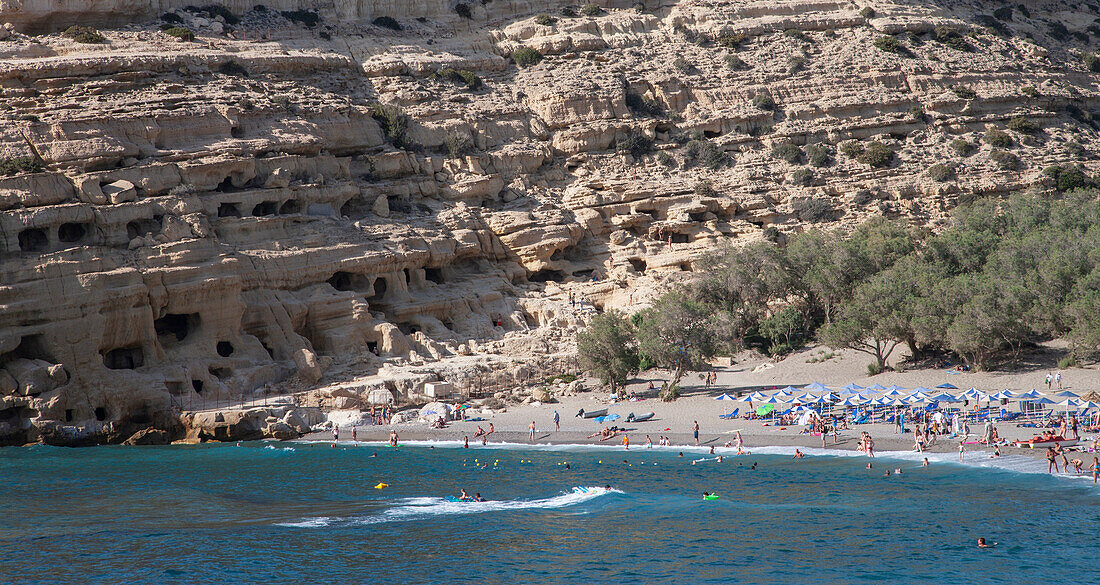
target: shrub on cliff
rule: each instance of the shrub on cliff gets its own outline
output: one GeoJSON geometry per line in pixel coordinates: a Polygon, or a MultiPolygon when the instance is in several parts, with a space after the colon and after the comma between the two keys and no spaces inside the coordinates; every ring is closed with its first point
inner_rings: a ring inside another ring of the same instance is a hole
{"type": "Polygon", "coordinates": [[[785,142],[774,145],[771,151],[771,155],[775,158],[785,161],[792,164],[796,164],[801,162],[803,155],[801,148],[794,144],[789,142],[785,142]]]}
{"type": "Polygon", "coordinates": [[[726,166],[731,162],[729,157],[725,151],[705,138],[698,138],[688,141],[683,149],[683,154],[685,162],[685,166],[690,167],[698,165],[713,170],[726,166]]]}
{"type": "Polygon", "coordinates": [[[800,56],[791,56],[787,62],[787,73],[792,75],[801,71],[804,69],[807,62],[807,58],[800,56]]]}
{"type": "Polygon", "coordinates": [[[468,19],[472,19],[472,10],[469,4],[463,3],[457,3],[454,9],[455,11],[460,17],[468,19]]]}
{"type": "Polygon", "coordinates": [[[185,27],[170,27],[163,30],[165,34],[173,37],[181,41],[189,42],[195,39],[194,33],[189,29],[185,27]]]}
{"type": "Polygon", "coordinates": [[[552,26],[556,23],[556,19],[548,14],[538,14],[535,19],[536,24],[544,26],[552,26]]]}
{"type": "Polygon", "coordinates": [[[511,57],[518,67],[524,68],[535,65],[541,61],[542,55],[534,49],[527,47],[521,47],[512,53],[511,57]]]}
{"type": "Polygon", "coordinates": [[[469,135],[458,131],[449,131],[444,140],[444,144],[450,158],[458,158],[464,156],[473,150],[473,141],[469,135]]]}
{"type": "Polygon", "coordinates": [[[1082,61],[1087,69],[1092,72],[1100,72],[1100,58],[1095,53],[1087,52],[1082,55],[1082,61]]]}
{"type": "Polygon", "coordinates": [[[625,93],[625,103],[632,112],[639,114],[655,116],[660,116],[664,114],[664,110],[659,103],[645,95],[627,90],[625,93]]]}
{"type": "Polygon", "coordinates": [[[458,70],[451,68],[442,68],[437,75],[439,78],[445,81],[456,84],[465,85],[468,90],[475,91],[479,89],[483,86],[482,79],[476,74],[467,70],[458,70]]]}
{"type": "Polygon", "coordinates": [[[928,172],[929,175],[932,180],[938,182],[944,182],[950,179],[954,174],[954,169],[953,165],[938,163],[929,167],[928,172]]]}
{"type": "Polygon", "coordinates": [[[95,29],[89,27],[74,25],[65,30],[62,34],[67,37],[77,42],[87,44],[102,44],[107,42],[107,39],[95,29]]]}
{"type": "Polygon", "coordinates": [[[698,73],[698,69],[690,61],[678,55],[673,61],[672,66],[681,73],[686,74],[698,73]]]}
{"type": "Polygon", "coordinates": [[[933,31],[933,39],[951,48],[956,50],[969,52],[974,50],[973,46],[970,44],[958,29],[954,27],[941,25],[936,27],[933,31]]]}
{"type": "Polygon", "coordinates": [[[977,97],[977,93],[972,89],[966,86],[960,85],[956,85],[951,88],[954,93],[960,98],[965,99],[974,99],[977,97]]]}
{"type": "Polygon", "coordinates": [[[397,31],[401,31],[403,28],[397,20],[388,16],[382,16],[375,18],[372,22],[373,25],[397,31]]]}
{"type": "Polygon", "coordinates": [[[16,158],[8,158],[0,159],[0,176],[8,176],[23,173],[36,173],[44,171],[44,168],[40,161],[32,157],[18,157],[16,158]]]}
{"type": "Polygon", "coordinates": [[[1008,129],[1018,133],[1031,135],[1039,132],[1040,128],[1039,123],[1022,116],[1018,116],[1013,118],[1008,122],[1007,127],[1008,129]]]}
{"type": "Polygon", "coordinates": [[[950,147],[958,156],[968,156],[977,148],[974,144],[962,138],[956,138],[950,143],[950,147]]]}
{"type": "Polygon", "coordinates": [[[990,160],[994,162],[1001,170],[1017,170],[1022,167],[1022,163],[1018,156],[1010,152],[1003,150],[995,149],[990,154],[990,160]]]}
{"type": "Polygon", "coordinates": [[[794,171],[791,176],[791,182],[796,185],[803,186],[808,186],[813,182],[814,174],[812,170],[804,168],[799,168],[794,171]]]}
{"type": "Polygon", "coordinates": [[[379,124],[388,142],[398,148],[404,148],[408,145],[406,141],[406,134],[410,120],[409,116],[399,106],[376,103],[372,107],[371,115],[379,124]]]}
{"type": "Polygon", "coordinates": [[[827,166],[831,158],[829,149],[823,145],[817,144],[810,144],[805,149],[807,159],[810,165],[816,167],[822,167],[827,166]]]}
{"type": "Polygon", "coordinates": [[[888,166],[893,160],[895,156],[893,149],[879,141],[873,141],[866,146],[861,154],[856,157],[859,162],[866,164],[874,168],[882,168],[888,166]]]}
{"type": "Polygon", "coordinates": [[[769,111],[774,111],[776,108],[776,103],[770,94],[764,93],[755,95],[752,101],[754,106],[762,110],[769,111]]]}
{"type": "Polygon", "coordinates": [[[1009,148],[1013,146],[1014,142],[1013,138],[1007,133],[1002,130],[994,128],[988,131],[983,138],[986,143],[992,146],[1000,148],[1009,148]]]}
{"type": "Polygon", "coordinates": [[[1095,186],[1094,181],[1089,177],[1084,168],[1080,165],[1054,165],[1044,169],[1043,174],[1054,179],[1056,189],[1062,193],[1078,189],[1083,189],[1095,186]]]}
{"type": "Polygon", "coordinates": [[[630,153],[634,158],[639,158],[652,150],[653,142],[651,138],[643,133],[634,131],[616,141],[616,148],[619,152],[630,153]]]}
{"type": "Polygon", "coordinates": [[[874,18],[876,15],[876,11],[872,7],[868,6],[860,10],[860,14],[863,18],[868,19],[874,18]]]}
{"type": "Polygon", "coordinates": [[[320,17],[316,11],[310,10],[297,10],[293,11],[282,11],[281,13],[283,17],[293,22],[304,25],[308,28],[312,28],[320,22],[320,17]]]}
{"type": "Polygon", "coordinates": [[[751,66],[735,54],[730,54],[725,56],[725,63],[731,70],[738,71],[751,69],[751,66]]]}
{"type": "Polygon", "coordinates": [[[715,37],[714,42],[720,46],[732,49],[738,49],[752,38],[745,33],[737,32],[735,33],[722,33],[715,37]]]}
{"type": "Polygon", "coordinates": [[[598,5],[593,3],[590,3],[583,6],[581,10],[582,14],[587,16],[594,17],[598,16],[603,13],[603,9],[598,5]]]}

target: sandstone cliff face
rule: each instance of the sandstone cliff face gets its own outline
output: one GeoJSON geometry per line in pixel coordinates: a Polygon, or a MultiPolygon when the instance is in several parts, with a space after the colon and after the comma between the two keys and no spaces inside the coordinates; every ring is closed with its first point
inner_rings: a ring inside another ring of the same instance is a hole
{"type": "Polygon", "coordinates": [[[0,0],[0,59],[0,160],[37,159],[42,170],[0,178],[0,437],[7,441],[106,437],[124,427],[162,424],[167,413],[211,401],[248,400],[266,386],[296,389],[350,381],[379,401],[416,392],[423,381],[444,377],[465,388],[524,380],[568,361],[573,332],[594,308],[633,306],[695,268],[700,255],[724,242],[779,237],[815,222],[845,228],[880,213],[935,227],[961,196],[1003,193],[1039,182],[1045,165],[1085,160],[1098,141],[1090,112],[1098,104],[1095,78],[1081,62],[1095,29],[1090,6],[1050,1],[995,18],[964,3],[771,2],[606,4],[598,16],[563,17],[560,4],[496,1],[467,4],[471,18],[457,16],[452,3],[324,2],[224,2],[242,22],[179,10],[177,18],[197,32],[196,42],[181,42],[159,31],[153,17],[194,2],[49,2],[0,0]],[[111,24],[104,44],[80,44],[62,35],[28,36],[49,24],[111,24]],[[897,155],[880,169],[842,153],[841,144],[879,140],[897,155]],[[396,134],[375,118],[377,101],[408,113],[407,130],[396,134]],[[1008,132],[1009,144],[993,147],[982,139],[1021,115],[1039,128],[1008,132]],[[942,25],[957,27],[970,50],[960,50],[929,38],[942,25]],[[543,61],[522,70],[505,57],[522,46],[537,49],[543,61]],[[616,152],[616,142],[643,134],[654,142],[653,152],[616,152]],[[472,89],[437,73],[444,68],[475,72],[484,86],[472,89]],[[276,11],[317,9],[321,24],[310,28],[276,11]],[[874,46],[888,32],[903,46],[896,54],[874,46]],[[806,148],[789,162],[776,156],[775,146],[806,148]],[[400,32],[369,23],[380,15],[398,20],[400,32]],[[820,167],[805,164],[811,148],[824,148],[820,167]],[[1014,152],[1019,164],[990,155],[994,149],[1014,152]],[[537,24],[538,12],[553,13],[553,24],[537,24]],[[928,171],[935,162],[948,170],[934,179],[928,171]],[[976,150],[959,155],[959,138],[976,150]],[[569,292],[588,302],[574,308],[569,292]]]}

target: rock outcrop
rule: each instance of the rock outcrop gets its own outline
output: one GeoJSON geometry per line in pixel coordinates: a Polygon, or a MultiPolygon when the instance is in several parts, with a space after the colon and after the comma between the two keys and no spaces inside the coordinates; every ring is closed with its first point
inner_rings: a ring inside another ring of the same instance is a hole
{"type": "MultiPolygon", "coordinates": [[[[847,229],[872,216],[898,217],[935,228],[960,198],[1004,193],[1039,183],[1048,164],[1095,164],[1097,87],[1088,50],[1097,15],[1092,5],[1053,1],[988,12],[962,2],[603,2],[579,16],[562,3],[492,2],[453,3],[277,0],[222,2],[225,10],[185,9],[192,1],[25,2],[1,2],[0,105],[0,304],[0,441],[127,439],[120,430],[171,425],[172,413],[314,387],[355,387],[354,395],[318,397],[327,408],[353,408],[407,399],[426,381],[446,379],[462,391],[490,391],[572,366],[572,334],[595,309],[642,306],[648,297],[696,269],[703,254],[726,242],[778,239],[813,224],[847,229]],[[103,43],[86,43],[55,32],[73,24],[100,27],[103,43]],[[856,154],[875,140],[893,153],[879,162],[856,154]],[[542,57],[523,69],[507,57],[525,47],[542,57]],[[161,24],[193,30],[193,42],[161,31],[161,24]]],[[[250,413],[232,421],[208,421],[198,412],[187,422],[197,438],[292,437],[302,426],[250,413]]]]}

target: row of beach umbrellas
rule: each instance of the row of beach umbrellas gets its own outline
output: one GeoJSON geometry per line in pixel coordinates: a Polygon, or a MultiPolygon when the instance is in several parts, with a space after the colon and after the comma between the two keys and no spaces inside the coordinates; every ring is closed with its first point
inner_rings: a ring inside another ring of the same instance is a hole
{"type": "Polygon", "coordinates": [[[987,393],[971,388],[956,395],[945,391],[958,388],[950,384],[942,384],[933,389],[918,387],[911,390],[895,385],[886,387],[877,384],[865,387],[852,383],[834,391],[817,381],[802,388],[788,386],[772,393],[754,392],[737,398],[725,393],[715,399],[749,403],[770,404],[830,405],[847,407],[862,406],[880,406],[903,407],[919,404],[940,403],[959,403],[972,400],[977,403],[1005,400],[1013,400],[1046,406],[1053,405],[1066,410],[1084,410],[1100,408],[1099,403],[1084,399],[1069,390],[1054,395],[1063,401],[1055,401],[1034,390],[1021,393],[1005,390],[994,393],[987,393]]]}

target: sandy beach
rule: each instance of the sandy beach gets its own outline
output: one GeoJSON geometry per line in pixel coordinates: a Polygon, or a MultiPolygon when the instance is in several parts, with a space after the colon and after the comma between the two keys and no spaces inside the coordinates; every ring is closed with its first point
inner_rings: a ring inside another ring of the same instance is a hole
{"type": "MultiPolygon", "coordinates": [[[[644,448],[647,434],[656,445],[661,435],[670,438],[673,445],[694,446],[692,427],[697,420],[700,428],[699,445],[721,447],[741,432],[746,450],[762,446],[823,447],[820,435],[803,434],[800,426],[780,427],[759,420],[721,419],[717,416],[738,408],[743,415],[749,405],[745,403],[713,400],[723,392],[735,395],[760,388],[804,385],[816,381],[835,389],[851,382],[864,386],[873,384],[931,388],[949,382],[962,390],[972,387],[989,392],[1005,389],[1024,391],[1036,388],[1045,393],[1043,359],[1056,360],[1057,348],[1049,348],[1050,356],[1035,355],[1035,365],[1018,372],[985,372],[949,374],[944,370],[920,370],[885,373],[872,378],[859,374],[865,370],[866,355],[846,351],[820,363],[807,363],[822,356],[823,348],[812,348],[775,363],[762,359],[747,359],[731,366],[716,367],[718,384],[705,389],[700,374],[691,373],[682,380],[683,394],[676,402],[665,403],[646,391],[651,380],[657,386],[667,378],[663,372],[651,371],[633,380],[627,389],[640,395],[640,400],[612,403],[606,390],[595,390],[560,398],[556,403],[511,405],[504,411],[482,416],[484,421],[455,421],[443,429],[433,429],[422,423],[357,427],[357,438],[362,441],[387,440],[392,427],[402,440],[460,441],[469,436],[472,447],[481,443],[473,437],[478,427],[488,430],[490,422],[496,430],[488,442],[530,443],[528,427],[533,420],[536,428],[534,443],[622,445],[621,435],[606,441],[588,437],[605,425],[575,416],[580,409],[590,410],[604,408],[622,417],[612,424],[627,429],[631,448],[644,448]],[[626,423],[629,413],[639,414],[655,412],[653,420],[639,423],[626,423]],[[560,430],[555,430],[553,420],[555,410],[560,416],[560,430]]],[[[858,425],[839,431],[839,440],[827,436],[824,448],[855,452],[861,431],[874,437],[876,451],[914,451],[914,436],[911,431],[899,436],[893,424],[874,423],[858,425]]],[[[1077,368],[1063,372],[1063,389],[1082,394],[1100,386],[1100,371],[1077,368]]],[[[1038,429],[1018,427],[1015,422],[1001,422],[994,425],[1000,436],[1008,441],[1031,438],[1038,429]]],[[[942,437],[925,451],[933,453],[958,453],[960,440],[942,437]]],[[[965,440],[965,451],[992,453],[992,449],[976,443],[982,424],[971,425],[971,436],[965,440]]],[[[1001,453],[1043,458],[1044,450],[1002,446],[1001,453]]],[[[1080,449],[1087,449],[1095,433],[1082,433],[1080,449]]],[[[314,433],[306,439],[331,440],[331,433],[314,433]]],[[[341,439],[351,439],[351,428],[342,428],[341,439]]],[[[1060,391],[1055,386],[1050,396],[1060,391]]],[[[1011,402],[1007,409],[1016,410],[1011,402]]]]}

